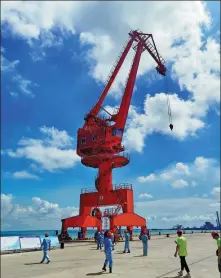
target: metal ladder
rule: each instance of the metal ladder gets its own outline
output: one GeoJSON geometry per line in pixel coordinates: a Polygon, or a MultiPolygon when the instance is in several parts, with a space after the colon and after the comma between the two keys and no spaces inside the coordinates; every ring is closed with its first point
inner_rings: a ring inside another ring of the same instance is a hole
{"type": "Polygon", "coordinates": [[[156,48],[152,45],[154,44],[152,44],[148,41],[146,44],[146,45],[150,51],[151,51],[153,55],[159,58],[161,63],[165,65],[165,61],[162,57],[156,50],[156,48]]]}
{"type": "Polygon", "coordinates": [[[125,50],[125,48],[131,38],[129,37],[128,37],[125,42],[115,62],[111,69],[105,83],[105,86],[109,81],[118,63],[124,50],[125,50]]]}

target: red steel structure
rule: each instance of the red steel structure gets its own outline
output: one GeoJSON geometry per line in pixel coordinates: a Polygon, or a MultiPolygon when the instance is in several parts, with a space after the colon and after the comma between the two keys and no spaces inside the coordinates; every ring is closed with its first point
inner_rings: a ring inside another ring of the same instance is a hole
{"type": "MultiPolygon", "coordinates": [[[[117,226],[126,226],[131,233],[134,226],[140,226],[143,230],[146,226],[146,219],[134,213],[134,201],[132,185],[128,184],[112,185],[112,173],[113,169],[125,166],[129,163],[129,157],[123,153],[125,149],[122,144],[122,140],[137,73],[141,55],[145,50],[150,54],[157,64],[156,71],[165,77],[166,73],[165,62],[158,52],[154,42],[152,34],[145,34],[136,30],[129,32],[129,39],[125,44],[107,79],[106,85],[97,103],[85,117],[85,122],[82,128],[78,129],[77,153],[81,158],[82,164],[88,167],[97,168],[98,172],[95,182],[95,188],[89,189],[82,189],[80,196],[80,204],[79,215],[68,218],[62,220],[62,232],[66,231],[69,227],[80,227],[83,235],[83,240],[86,236],[86,231],[87,227],[96,227],[100,232],[102,229],[102,217],[106,217],[110,219],[110,229],[115,233],[117,226]],[[119,71],[131,47],[135,50],[135,54],[119,109],[112,114],[106,111],[102,106],[107,94],[119,71]],[[106,209],[102,215],[99,208],[104,206],[117,206],[117,209],[106,209]],[[102,110],[109,114],[106,118],[98,114],[102,110]],[[122,213],[119,213],[122,208],[122,213]]],[[[172,130],[173,126],[170,122],[170,129],[172,130]]]]}

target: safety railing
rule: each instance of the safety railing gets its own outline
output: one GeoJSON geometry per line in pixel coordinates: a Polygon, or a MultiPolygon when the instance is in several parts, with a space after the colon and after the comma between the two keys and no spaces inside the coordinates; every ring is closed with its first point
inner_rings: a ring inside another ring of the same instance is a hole
{"type": "Polygon", "coordinates": [[[96,188],[85,188],[81,189],[81,194],[84,194],[97,192],[96,188]]]}
{"type": "Polygon", "coordinates": [[[105,209],[103,213],[103,217],[108,217],[114,214],[116,210],[116,208],[109,208],[105,209]]]}
{"type": "Polygon", "coordinates": [[[127,152],[123,152],[118,155],[120,155],[128,159],[129,161],[130,159],[130,157],[128,153],[127,152]]]}
{"type": "Polygon", "coordinates": [[[128,183],[122,183],[118,184],[114,184],[113,186],[113,190],[121,190],[119,189],[123,190],[121,189],[126,190],[132,190],[132,184],[128,183]]]}

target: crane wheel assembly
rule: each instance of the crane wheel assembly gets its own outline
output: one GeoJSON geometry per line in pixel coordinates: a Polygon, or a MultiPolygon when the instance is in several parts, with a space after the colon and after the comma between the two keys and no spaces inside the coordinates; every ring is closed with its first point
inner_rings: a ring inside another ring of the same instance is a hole
{"type": "MultiPolygon", "coordinates": [[[[112,232],[116,233],[117,227],[121,227],[126,226],[132,237],[132,233],[133,227],[141,227],[141,229],[146,229],[146,219],[134,213],[134,199],[132,185],[126,184],[112,185],[112,172],[114,168],[126,166],[130,160],[129,156],[124,153],[125,149],[122,144],[122,140],[137,73],[140,60],[142,54],[145,50],[150,54],[157,64],[156,69],[160,75],[165,76],[167,71],[164,60],[158,52],[152,34],[146,34],[136,30],[129,32],[129,38],[126,42],[113,67],[109,75],[104,89],[97,103],[85,117],[85,122],[82,128],[78,129],[77,148],[77,153],[81,158],[82,164],[88,167],[97,168],[98,172],[95,181],[95,188],[81,190],[80,201],[79,215],[67,218],[62,220],[62,234],[70,227],[77,227],[81,228],[81,239],[86,239],[86,231],[88,227],[97,228],[100,232],[102,229],[102,221],[104,218],[109,219],[112,232]],[[120,106],[112,115],[104,109],[102,105],[131,47],[136,52],[133,60],[120,106]],[[116,206],[116,208],[106,209],[102,213],[99,207],[116,206]],[[107,116],[100,115],[101,110],[106,112],[107,116]]],[[[173,129],[169,100],[168,101],[168,111],[170,122],[169,128],[173,129]]]]}

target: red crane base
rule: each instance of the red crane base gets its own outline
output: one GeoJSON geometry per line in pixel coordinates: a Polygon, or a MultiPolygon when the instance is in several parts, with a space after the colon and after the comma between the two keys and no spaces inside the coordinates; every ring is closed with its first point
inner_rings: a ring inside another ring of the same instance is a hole
{"type": "MultiPolygon", "coordinates": [[[[146,226],[146,219],[134,213],[133,198],[133,194],[132,185],[125,184],[120,186],[115,186],[115,190],[108,191],[103,194],[94,190],[90,193],[89,190],[82,190],[80,197],[80,211],[79,215],[68,218],[62,220],[62,233],[70,227],[77,227],[81,228],[82,234],[82,239],[86,239],[86,231],[87,227],[91,227],[96,228],[100,231],[102,230],[102,220],[96,217],[91,216],[91,213],[94,207],[112,206],[116,205],[121,207],[124,213],[118,214],[114,213],[108,216],[110,220],[110,229],[114,231],[119,227],[126,226],[128,230],[132,233],[133,227],[141,227],[141,228],[146,226]]],[[[104,217],[108,217],[105,214],[104,217]]]]}

